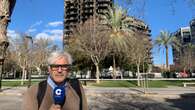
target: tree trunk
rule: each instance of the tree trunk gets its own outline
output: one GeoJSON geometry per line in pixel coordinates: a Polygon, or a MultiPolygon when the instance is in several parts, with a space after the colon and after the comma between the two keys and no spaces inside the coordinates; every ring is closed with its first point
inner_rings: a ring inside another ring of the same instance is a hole
{"type": "Polygon", "coordinates": [[[139,57],[137,64],[137,86],[140,86],[140,59],[139,57]]]}
{"type": "Polygon", "coordinates": [[[24,76],[24,80],[27,80],[27,69],[25,68],[24,74],[25,72],[24,76]]]}
{"type": "Polygon", "coordinates": [[[16,77],[16,69],[13,69],[14,76],[14,80],[16,77]]]}
{"type": "Polygon", "coordinates": [[[0,0],[0,18],[1,16],[0,21],[0,43],[4,42],[2,41],[7,41],[7,35],[6,37],[7,33],[7,29],[8,23],[10,18],[9,18],[11,15],[11,10],[9,10],[13,7],[9,7],[13,5],[11,4],[15,4],[14,1],[10,3],[10,0],[0,0]]]}
{"type": "Polygon", "coordinates": [[[96,80],[97,78],[96,83],[100,83],[99,77],[100,73],[99,68],[99,60],[97,56],[92,56],[91,54],[91,59],[96,67],[96,80]]]}
{"type": "Polygon", "coordinates": [[[36,66],[36,70],[37,70],[39,76],[40,76],[42,72],[41,71],[40,67],[36,66]]]}
{"type": "Polygon", "coordinates": [[[2,90],[2,78],[3,68],[3,64],[0,64],[0,93],[2,90]]]}
{"type": "MultiPolygon", "coordinates": [[[[0,44],[5,43],[3,42],[7,42],[8,44],[7,36],[7,32],[8,22],[10,21],[10,17],[12,13],[12,11],[15,5],[16,0],[10,0],[12,1],[8,0],[0,0],[0,44]]],[[[0,72],[0,92],[1,90],[1,76],[2,74],[0,70],[0,72]]],[[[1,50],[0,54],[5,54],[2,51],[1,49],[0,52],[1,50]]],[[[2,67],[3,69],[3,64],[1,65],[2,67]]]]}
{"type": "Polygon", "coordinates": [[[113,79],[116,79],[116,66],[115,59],[115,55],[113,55],[113,79]]]}
{"type": "Polygon", "coordinates": [[[140,66],[141,65],[137,64],[137,86],[140,86],[140,66]]]}
{"type": "Polygon", "coordinates": [[[145,73],[145,65],[143,61],[143,73],[145,73]]]}
{"type": "Polygon", "coordinates": [[[96,83],[100,84],[98,83],[100,83],[99,76],[100,75],[99,66],[98,64],[95,64],[96,68],[96,83]]]}
{"type": "Polygon", "coordinates": [[[123,79],[123,74],[124,73],[120,72],[121,79],[123,79]]]}
{"type": "Polygon", "coordinates": [[[7,34],[7,29],[8,21],[4,21],[3,19],[1,20],[0,18],[0,44],[5,41],[7,41],[6,32],[7,34]]]}
{"type": "Polygon", "coordinates": [[[24,85],[25,73],[25,69],[26,68],[22,67],[22,74],[21,85],[24,85]]]}
{"type": "Polygon", "coordinates": [[[192,55],[192,50],[190,48],[190,54],[189,58],[190,56],[189,67],[190,72],[192,72],[192,61],[193,61],[192,57],[193,53],[192,55]]]}
{"type": "Polygon", "coordinates": [[[168,46],[165,46],[166,52],[166,70],[170,71],[169,70],[169,66],[168,55],[168,46]]]}

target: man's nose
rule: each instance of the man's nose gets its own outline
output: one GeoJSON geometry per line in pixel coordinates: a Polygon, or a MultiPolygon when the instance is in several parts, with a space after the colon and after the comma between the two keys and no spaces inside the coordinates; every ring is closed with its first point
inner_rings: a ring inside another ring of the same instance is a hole
{"type": "Polygon", "coordinates": [[[58,68],[58,72],[62,72],[62,67],[60,65],[58,68]]]}

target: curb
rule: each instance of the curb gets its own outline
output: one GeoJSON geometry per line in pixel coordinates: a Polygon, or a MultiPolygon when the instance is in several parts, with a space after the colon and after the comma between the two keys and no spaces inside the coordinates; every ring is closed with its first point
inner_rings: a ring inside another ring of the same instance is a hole
{"type": "Polygon", "coordinates": [[[146,94],[142,94],[141,96],[146,97],[153,97],[166,98],[174,98],[175,99],[180,98],[182,97],[178,94],[166,94],[152,93],[144,93],[146,94]]]}
{"type": "Polygon", "coordinates": [[[22,96],[24,94],[22,93],[6,93],[2,92],[1,94],[0,92],[0,96],[22,96]]]}
{"type": "Polygon", "coordinates": [[[124,94],[125,96],[134,95],[144,97],[152,97],[167,98],[181,98],[180,94],[166,94],[152,93],[144,93],[146,94],[142,93],[131,93],[133,92],[125,93],[110,93],[106,92],[102,93],[94,92],[86,92],[86,95],[93,96],[102,96],[102,94],[117,94],[115,95],[120,94],[124,94]]]}

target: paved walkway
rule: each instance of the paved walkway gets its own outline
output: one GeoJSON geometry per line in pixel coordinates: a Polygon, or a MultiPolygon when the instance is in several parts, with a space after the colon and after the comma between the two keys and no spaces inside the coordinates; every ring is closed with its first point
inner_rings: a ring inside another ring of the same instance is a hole
{"type": "MultiPolygon", "coordinates": [[[[140,88],[111,88],[89,87],[84,87],[87,95],[90,110],[194,110],[195,106],[195,88],[169,87],[171,88],[151,88],[145,92],[147,92],[148,93],[144,94],[144,90],[140,88]]],[[[22,101],[22,96],[24,92],[27,88],[26,87],[8,88],[4,87],[6,88],[3,88],[3,92],[0,93],[0,108],[3,108],[3,110],[20,110],[21,103],[22,101]]]]}
{"type": "MultiPolygon", "coordinates": [[[[161,88],[150,88],[146,89],[140,88],[128,88],[112,87],[107,88],[103,87],[84,87],[85,91],[89,94],[106,93],[127,94],[144,94],[144,93],[153,95],[157,94],[158,95],[178,95],[192,93],[190,94],[195,94],[195,87],[185,87],[187,88],[181,87],[177,87],[161,88]]],[[[3,87],[2,90],[4,91],[0,92],[0,95],[22,95],[25,91],[28,88],[26,87],[3,87]]]]}
{"type": "Polygon", "coordinates": [[[13,95],[18,96],[22,95],[25,91],[26,89],[27,91],[27,87],[3,87],[2,90],[2,92],[0,92],[0,95],[13,95]]]}

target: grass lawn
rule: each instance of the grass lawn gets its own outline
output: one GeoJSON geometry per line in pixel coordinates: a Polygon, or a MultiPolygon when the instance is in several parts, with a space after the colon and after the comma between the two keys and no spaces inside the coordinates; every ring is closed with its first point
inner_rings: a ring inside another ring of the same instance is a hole
{"type": "MultiPolygon", "coordinates": [[[[137,87],[137,81],[123,81],[117,80],[119,81],[115,80],[117,81],[100,81],[100,84],[96,84],[95,81],[87,81],[87,86],[105,87],[137,87]]],[[[181,80],[167,81],[157,80],[155,81],[148,81],[148,87],[152,87],[165,88],[170,86],[183,87],[183,82],[195,82],[195,81],[191,81],[181,80]]],[[[21,86],[21,82],[19,81],[2,81],[2,86],[14,87],[21,86]]],[[[36,84],[40,82],[41,81],[32,81],[32,84],[36,84]]],[[[24,85],[22,86],[26,86],[28,85],[28,81],[24,81],[24,85]]],[[[84,85],[83,81],[82,82],[84,85]]]]}
{"type": "Polygon", "coordinates": [[[165,87],[172,86],[183,87],[183,82],[192,82],[190,81],[176,80],[172,81],[149,81],[148,83],[149,87],[160,87],[164,88],[162,87],[167,88],[165,87]]]}
{"type": "MultiPolygon", "coordinates": [[[[28,81],[24,81],[24,85],[21,85],[21,81],[2,81],[2,86],[14,87],[21,86],[27,86],[28,85],[28,81]]],[[[32,84],[36,84],[41,81],[32,81],[32,84]]]]}
{"type": "MultiPolygon", "coordinates": [[[[100,84],[96,84],[95,82],[87,82],[88,87],[89,86],[104,87],[137,87],[137,81],[100,81],[100,84]]],[[[160,80],[162,81],[158,80],[159,81],[155,80],[157,81],[148,81],[148,87],[152,87],[165,88],[170,86],[183,87],[183,82],[195,82],[195,81],[178,80],[170,81],[164,81],[160,80]]]]}
{"type": "Polygon", "coordinates": [[[87,82],[87,85],[91,86],[102,87],[136,87],[136,82],[134,81],[100,81],[100,84],[96,84],[95,82],[87,82]]]}

